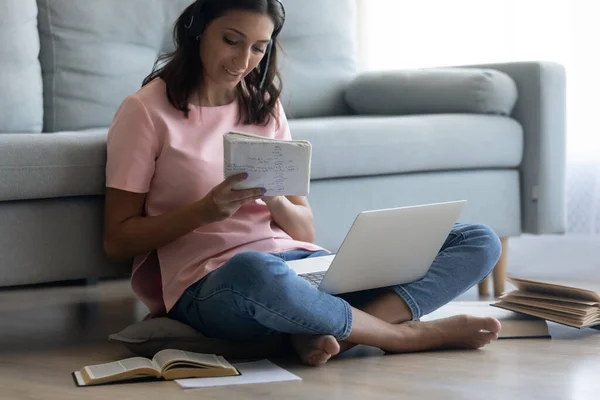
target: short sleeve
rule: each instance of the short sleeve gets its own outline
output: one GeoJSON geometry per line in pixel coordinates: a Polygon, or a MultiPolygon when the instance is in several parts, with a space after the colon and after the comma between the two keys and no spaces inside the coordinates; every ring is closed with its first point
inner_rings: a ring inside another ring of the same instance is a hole
{"type": "Polygon", "coordinates": [[[146,108],[142,102],[133,96],[129,96],[125,99],[116,112],[107,136],[106,186],[117,189],[139,193],[148,193],[155,169],[155,164],[159,151],[159,138],[146,108]]]}
{"type": "Polygon", "coordinates": [[[279,126],[275,133],[275,138],[282,140],[292,140],[292,138],[287,118],[284,111],[281,101],[277,101],[277,108],[279,119],[279,126]]]}

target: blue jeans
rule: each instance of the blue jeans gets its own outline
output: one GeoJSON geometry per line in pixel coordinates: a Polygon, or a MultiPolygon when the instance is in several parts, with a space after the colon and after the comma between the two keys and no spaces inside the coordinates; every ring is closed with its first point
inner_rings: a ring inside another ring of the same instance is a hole
{"type": "Polygon", "coordinates": [[[413,321],[444,305],[484,279],[492,270],[501,255],[501,244],[496,234],[485,225],[456,224],[453,228],[425,276],[420,280],[406,284],[334,296],[319,291],[286,266],[285,261],[319,256],[327,253],[296,250],[283,253],[243,252],[236,255],[223,265],[188,288],[169,313],[169,317],[191,326],[209,337],[241,341],[253,340],[277,333],[317,335],[329,334],[342,341],[349,336],[352,328],[351,306],[359,308],[385,291],[393,291],[403,299],[411,310],[413,321]]]}

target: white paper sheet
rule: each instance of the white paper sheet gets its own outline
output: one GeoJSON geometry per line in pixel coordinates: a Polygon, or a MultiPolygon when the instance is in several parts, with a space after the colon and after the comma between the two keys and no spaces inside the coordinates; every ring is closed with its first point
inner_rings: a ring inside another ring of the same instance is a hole
{"type": "Polygon", "coordinates": [[[260,360],[262,361],[233,364],[242,374],[238,376],[210,378],[201,378],[181,379],[175,381],[184,389],[192,389],[208,387],[224,386],[259,383],[265,383],[287,381],[294,381],[301,380],[301,378],[274,364],[268,360],[260,360]]]}

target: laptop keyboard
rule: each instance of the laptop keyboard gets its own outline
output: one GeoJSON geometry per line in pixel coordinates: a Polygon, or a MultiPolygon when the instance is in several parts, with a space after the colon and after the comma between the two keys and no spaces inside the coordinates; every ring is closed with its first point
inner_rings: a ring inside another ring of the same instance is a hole
{"type": "Polygon", "coordinates": [[[317,272],[304,274],[297,275],[300,277],[308,281],[312,286],[317,287],[318,287],[322,280],[323,280],[325,273],[325,271],[321,272],[317,272]]]}

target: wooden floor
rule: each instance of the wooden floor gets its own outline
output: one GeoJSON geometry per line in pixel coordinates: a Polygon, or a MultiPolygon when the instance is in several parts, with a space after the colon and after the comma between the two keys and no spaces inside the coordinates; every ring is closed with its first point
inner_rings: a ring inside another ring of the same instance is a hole
{"type": "Polygon", "coordinates": [[[474,351],[444,351],[399,355],[384,355],[377,349],[361,347],[319,369],[300,366],[293,360],[272,360],[303,378],[301,382],[267,384],[184,391],[174,382],[158,382],[114,385],[101,387],[76,388],[70,374],[84,365],[111,361],[133,355],[120,345],[107,342],[107,336],[140,319],[145,311],[133,297],[126,282],[116,281],[89,287],[65,287],[0,290],[0,399],[156,399],[186,399],[191,398],[214,399],[391,399],[408,398],[431,399],[588,399],[597,398],[600,388],[600,332],[592,330],[577,330],[551,324],[553,339],[500,340],[482,350],[474,351]]]}

